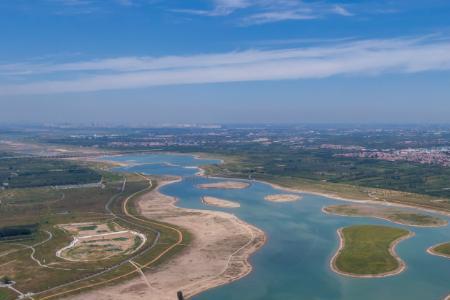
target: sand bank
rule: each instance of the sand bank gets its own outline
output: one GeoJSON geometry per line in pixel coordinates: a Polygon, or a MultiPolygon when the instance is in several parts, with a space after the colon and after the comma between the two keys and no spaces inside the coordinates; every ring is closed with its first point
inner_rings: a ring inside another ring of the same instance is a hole
{"type": "Polygon", "coordinates": [[[224,208],[236,208],[240,207],[240,204],[236,202],[219,198],[207,196],[203,196],[205,197],[202,197],[202,202],[207,205],[212,206],[214,206],[224,208]]]}
{"type": "Polygon", "coordinates": [[[189,231],[192,236],[192,241],[186,249],[162,265],[144,269],[145,277],[137,277],[125,282],[119,282],[114,286],[106,287],[79,295],[70,297],[71,299],[82,300],[142,300],[176,300],[176,292],[182,290],[186,298],[190,297],[208,289],[234,281],[250,273],[252,268],[248,261],[249,256],[261,247],[265,241],[265,236],[264,232],[228,213],[205,210],[199,210],[179,208],[175,206],[176,199],[158,192],[159,188],[175,181],[166,179],[161,181],[158,188],[141,196],[138,202],[140,211],[143,215],[151,219],[165,222],[179,226],[189,231]]]}
{"type": "Polygon", "coordinates": [[[217,182],[201,184],[198,184],[197,187],[201,189],[244,189],[249,187],[250,185],[249,183],[240,181],[223,181],[221,182],[217,182]]]}
{"type": "Polygon", "coordinates": [[[291,202],[296,201],[301,199],[301,197],[300,195],[290,194],[274,194],[272,195],[268,195],[264,197],[265,200],[273,202],[291,202]]]}

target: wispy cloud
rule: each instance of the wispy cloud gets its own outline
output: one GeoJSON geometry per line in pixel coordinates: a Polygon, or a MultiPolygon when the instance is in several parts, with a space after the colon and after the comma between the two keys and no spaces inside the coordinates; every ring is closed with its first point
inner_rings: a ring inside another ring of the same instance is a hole
{"type": "Polygon", "coordinates": [[[248,0],[214,0],[212,4],[212,9],[171,9],[171,11],[175,12],[207,16],[226,16],[231,14],[237,10],[249,7],[255,5],[254,1],[248,0]]]}
{"type": "Polygon", "coordinates": [[[173,12],[207,16],[228,16],[239,10],[246,10],[246,15],[238,18],[238,24],[247,26],[291,20],[308,20],[315,19],[329,15],[352,16],[353,14],[348,9],[343,6],[325,2],[307,3],[300,0],[212,0],[212,9],[172,9],[173,12]]]}
{"type": "MultiPolygon", "coordinates": [[[[45,0],[49,10],[53,13],[59,15],[86,15],[96,13],[102,13],[107,12],[116,7],[130,7],[138,5],[143,0],[45,0]]],[[[152,4],[149,0],[147,4],[152,4]]]]}
{"type": "Polygon", "coordinates": [[[29,64],[25,63],[0,65],[0,76],[18,76],[24,82],[19,84],[7,83],[0,84],[0,95],[27,94],[46,94],[141,88],[146,87],[168,85],[277,80],[310,79],[344,75],[376,75],[386,73],[412,73],[429,71],[450,70],[450,39],[433,39],[427,38],[405,38],[381,40],[362,40],[300,48],[269,50],[251,50],[236,52],[182,56],[148,57],[126,57],[75,62],[60,64],[29,64]],[[49,78],[65,78],[60,80],[40,79],[47,76],[49,78]]]}
{"type": "Polygon", "coordinates": [[[243,25],[255,25],[269,23],[284,21],[293,20],[305,20],[316,19],[320,16],[311,11],[303,9],[303,10],[279,11],[275,11],[260,13],[253,14],[249,16],[242,19],[240,23],[243,25]]]}
{"type": "Polygon", "coordinates": [[[331,9],[337,14],[343,16],[353,16],[354,14],[350,12],[349,11],[349,10],[340,5],[336,5],[331,9]]]}

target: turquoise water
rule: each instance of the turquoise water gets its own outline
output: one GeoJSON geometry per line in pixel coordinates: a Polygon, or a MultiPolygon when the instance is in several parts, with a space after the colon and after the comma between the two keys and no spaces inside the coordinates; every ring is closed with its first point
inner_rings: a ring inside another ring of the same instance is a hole
{"type": "Polygon", "coordinates": [[[249,188],[241,190],[201,190],[194,186],[200,183],[218,181],[217,179],[201,178],[193,175],[197,170],[185,167],[218,162],[213,160],[195,160],[191,156],[169,155],[144,155],[140,156],[125,156],[108,158],[121,161],[132,160],[137,164],[131,170],[151,174],[170,174],[184,176],[184,181],[163,187],[162,192],[179,198],[178,206],[199,209],[211,209],[200,202],[201,196],[210,195],[240,202],[241,207],[236,209],[216,209],[234,213],[240,218],[264,230],[268,238],[266,245],[250,258],[254,269],[250,275],[233,283],[207,291],[193,298],[197,300],[224,300],[237,299],[241,300],[268,299],[295,300],[299,299],[312,300],[440,300],[450,293],[450,260],[426,254],[426,249],[431,245],[450,240],[449,226],[438,228],[420,228],[403,226],[372,218],[352,218],[326,215],[320,211],[323,206],[344,203],[339,201],[320,196],[305,194],[302,200],[290,203],[274,203],[263,200],[265,195],[281,192],[264,183],[252,182],[249,188]],[[407,264],[407,270],[396,276],[377,279],[365,279],[349,278],[336,274],[329,269],[329,260],[338,247],[337,229],[343,226],[348,226],[355,224],[378,224],[406,228],[415,232],[416,236],[401,243],[397,248],[397,252],[407,264]],[[165,161],[175,165],[166,166],[165,161]]]}

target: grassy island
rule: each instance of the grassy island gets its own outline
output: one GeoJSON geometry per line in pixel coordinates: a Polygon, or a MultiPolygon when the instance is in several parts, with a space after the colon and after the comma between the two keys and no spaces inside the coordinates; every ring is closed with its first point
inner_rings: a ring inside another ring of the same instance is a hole
{"type": "Polygon", "coordinates": [[[398,274],[404,270],[405,264],[395,252],[396,245],[401,241],[411,236],[412,233],[403,229],[383,226],[371,225],[357,225],[339,229],[338,231],[340,239],[340,246],[338,251],[332,259],[331,264],[332,269],[336,272],[343,275],[358,277],[384,277],[398,274]]]}
{"type": "Polygon", "coordinates": [[[446,243],[439,244],[429,248],[428,251],[428,253],[439,256],[446,257],[450,259],[450,242],[446,242],[446,243]]]}
{"type": "Polygon", "coordinates": [[[430,215],[388,207],[364,205],[334,205],[332,206],[324,207],[323,210],[326,213],[344,216],[366,217],[370,217],[382,219],[392,222],[411,226],[432,227],[447,226],[447,221],[430,215]]]}

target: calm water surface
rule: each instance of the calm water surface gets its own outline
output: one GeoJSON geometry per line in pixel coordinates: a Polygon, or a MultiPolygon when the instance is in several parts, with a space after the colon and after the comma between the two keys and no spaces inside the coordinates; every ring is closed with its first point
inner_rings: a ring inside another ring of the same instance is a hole
{"type": "Polygon", "coordinates": [[[200,198],[206,195],[229,199],[239,202],[242,207],[235,209],[216,209],[230,212],[265,231],[268,238],[267,244],[250,258],[254,269],[249,276],[230,284],[207,291],[195,297],[194,300],[228,300],[232,299],[247,300],[265,299],[290,300],[381,300],[442,300],[450,291],[450,260],[429,255],[425,251],[431,245],[450,240],[449,226],[437,228],[420,228],[404,226],[369,218],[352,218],[326,215],[321,212],[322,206],[345,203],[325,197],[305,194],[302,200],[291,203],[274,203],[263,200],[265,195],[281,192],[264,183],[252,182],[250,188],[239,190],[204,190],[194,187],[200,183],[219,181],[215,179],[203,178],[194,175],[198,170],[192,167],[219,162],[214,160],[198,160],[191,156],[164,154],[157,155],[147,154],[107,157],[111,160],[132,162],[134,166],[122,170],[154,174],[180,175],[184,177],[184,181],[163,187],[161,192],[179,198],[178,206],[199,209],[212,209],[202,204],[200,198]],[[397,248],[397,252],[407,264],[407,270],[399,275],[380,279],[358,279],[345,277],[332,272],[329,267],[330,259],[338,247],[337,229],[343,226],[348,226],[355,224],[377,224],[406,228],[416,233],[415,237],[402,242],[397,248]]]}

